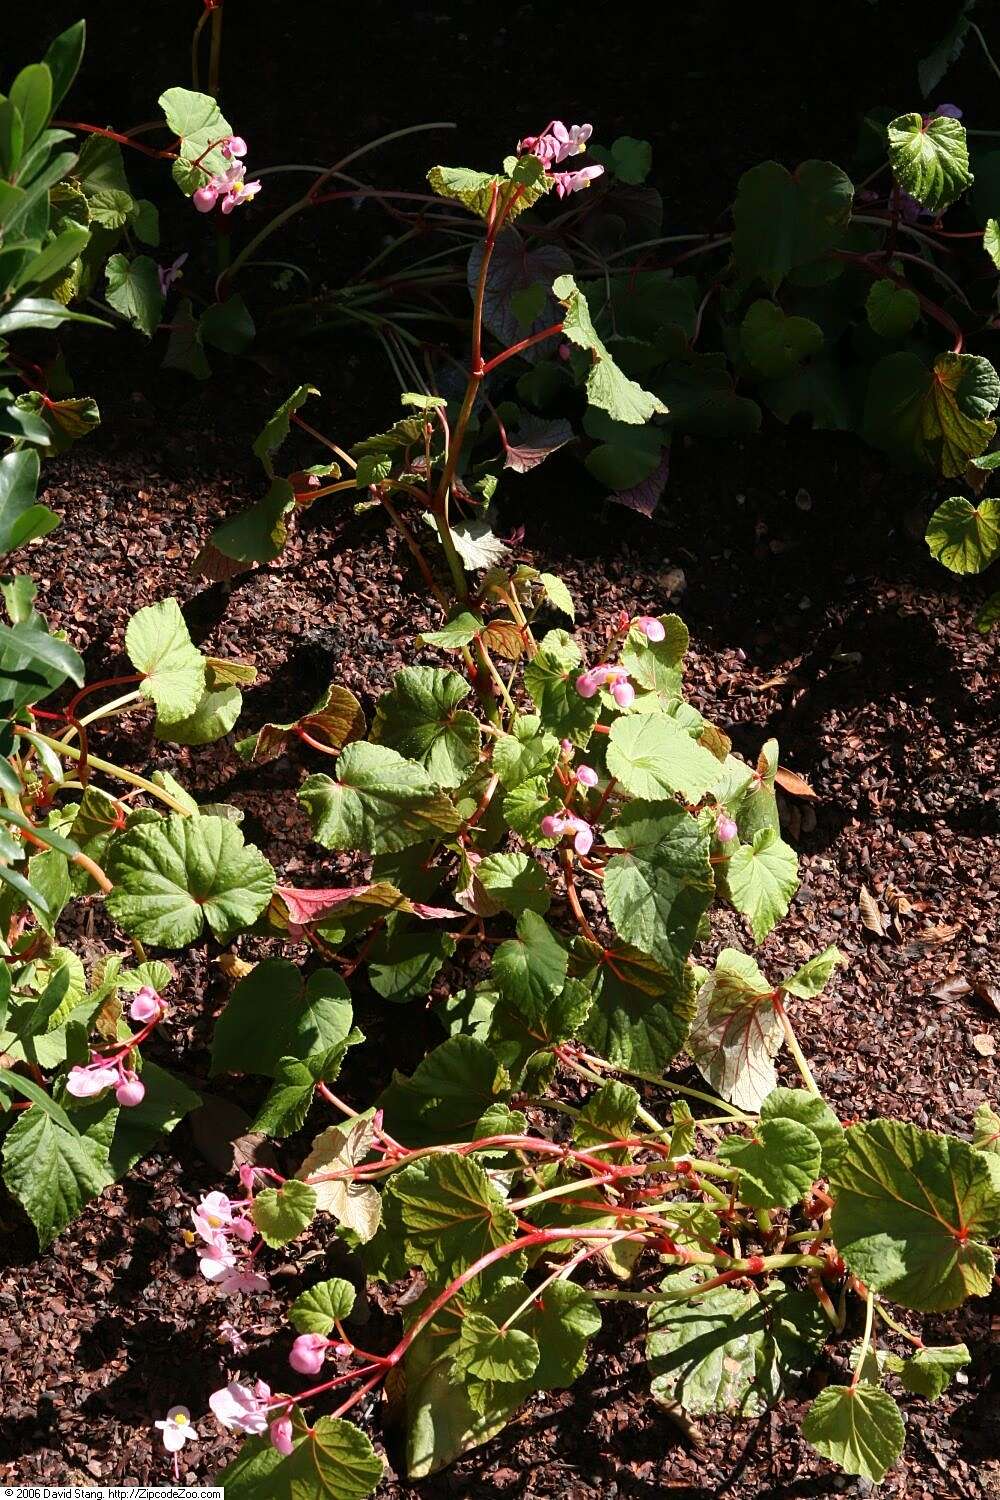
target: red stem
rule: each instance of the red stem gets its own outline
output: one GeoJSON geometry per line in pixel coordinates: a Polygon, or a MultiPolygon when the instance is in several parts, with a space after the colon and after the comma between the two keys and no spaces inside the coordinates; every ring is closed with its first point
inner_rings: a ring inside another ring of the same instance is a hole
{"type": "Polygon", "coordinates": [[[54,126],[75,130],[108,138],[155,158],[173,160],[177,158],[177,152],[149,147],[137,142],[126,135],[101,127],[77,121],[55,119],[50,122],[54,126]]]}
{"type": "Polygon", "coordinates": [[[540,332],[530,336],[509,347],[484,365],[483,370],[484,376],[509,359],[535,344],[562,332],[565,323],[561,321],[540,332]]]}

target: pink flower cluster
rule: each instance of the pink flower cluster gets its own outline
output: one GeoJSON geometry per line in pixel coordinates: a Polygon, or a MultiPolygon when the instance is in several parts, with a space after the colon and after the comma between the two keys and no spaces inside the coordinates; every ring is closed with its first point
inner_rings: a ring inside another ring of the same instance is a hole
{"type": "Polygon", "coordinates": [[[573,835],[574,848],[579,855],[587,855],[593,844],[593,829],[589,823],[569,812],[562,812],[547,815],[541,819],[540,827],[543,835],[547,838],[561,838],[569,834],[573,835]]]}
{"type": "Polygon", "coordinates": [[[225,215],[232,213],[235,208],[250,201],[260,192],[262,184],[258,179],[247,183],[245,163],[237,159],[246,155],[247,145],[243,137],[231,136],[220,145],[221,154],[232,164],[225,170],[212,175],[206,183],[194,192],[192,200],[197,211],[204,213],[211,212],[221,197],[221,212],[225,215]]]}
{"type": "Polygon", "coordinates": [[[206,1195],[192,1212],[192,1221],[203,1246],[198,1267],[205,1278],[225,1293],[264,1291],[268,1286],[267,1278],[257,1273],[239,1270],[231,1240],[247,1243],[253,1239],[256,1231],[252,1221],[244,1212],[250,1201],[235,1202],[222,1192],[215,1191],[206,1195]]]}
{"type": "Polygon", "coordinates": [[[608,687],[617,705],[623,709],[628,709],[635,700],[635,691],[624,668],[604,663],[592,668],[578,676],[576,680],[576,688],[581,696],[588,699],[594,697],[601,687],[608,687]]]}
{"type": "Polygon", "coordinates": [[[524,137],[517,145],[518,155],[532,154],[542,162],[559,198],[588,187],[603,174],[604,168],[598,164],[571,171],[556,172],[551,169],[573,156],[583,153],[593,130],[591,123],[567,127],[562,121],[552,120],[539,135],[524,137]]]}
{"type": "Polygon", "coordinates": [[[238,1431],[250,1436],[257,1436],[268,1430],[272,1445],[284,1456],[291,1454],[294,1446],[292,1422],[285,1403],[280,1398],[272,1399],[269,1384],[258,1379],[251,1388],[234,1381],[212,1394],[209,1399],[210,1408],[222,1426],[229,1430],[238,1431]],[[275,1408],[281,1413],[272,1419],[272,1412],[275,1408]]]}
{"type": "Polygon", "coordinates": [[[89,1063],[72,1067],[66,1079],[66,1091],[74,1097],[83,1099],[92,1098],[113,1087],[119,1105],[126,1108],[137,1107],[145,1098],[145,1087],[135,1071],[125,1066],[125,1059],[133,1049],[141,1043],[165,1013],[163,1003],[152,986],[144,986],[136,993],[129,1010],[130,1018],[143,1026],[142,1032],[132,1038],[113,1055],[106,1056],[92,1051],[89,1063]]]}

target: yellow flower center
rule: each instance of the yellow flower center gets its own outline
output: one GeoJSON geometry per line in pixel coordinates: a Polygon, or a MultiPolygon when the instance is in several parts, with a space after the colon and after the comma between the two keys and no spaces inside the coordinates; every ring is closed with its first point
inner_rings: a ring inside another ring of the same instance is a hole
{"type": "Polygon", "coordinates": [[[177,1413],[174,1418],[174,1426],[183,1426],[189,1423],[189,1417],[183,1413],[177,1413]]]}

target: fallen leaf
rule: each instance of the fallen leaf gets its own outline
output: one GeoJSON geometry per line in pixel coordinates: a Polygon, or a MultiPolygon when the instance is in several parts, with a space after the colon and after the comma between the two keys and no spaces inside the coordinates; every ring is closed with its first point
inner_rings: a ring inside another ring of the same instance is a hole
{"type": "Polygon", "coordinates": [[[979,980],[972,987],[973,992],[978,999],[982,1001],[999,1016],[1000,1014],[1000,987],[983,980],[979,980]]]}
{"type": "Polygon", "coordinates": [[[775,774],[775,779],[785,792],[793,796],[807,798],[816,798],[817,793],[801,776],[779,764],[775,774]]]}
{"type": "Polygon", "coordinates": [[[957,977],[943,982],[930,991],[931,997],[944,1001],[960,998],[973,992],[973,987],[965,978],[957,977]]]}
{"type": "Polygon", "coordinates": [[[994,1056],[996,1052],[996,1045],[992,1036],[987,1033],[981,1033],[973,1036],[971,1040],[974,1048],[979,1055],[985,1058],[994,1056]]]}
{"type": "Polygon", "coordinates": [[[934,946],[941,945],[951,942],[959,932],[958,925],[942,923],[922,930],[916,934],[916,942],[926,946],[934,946]]]}
{"type": "Polygon", "coordinates": [[[886,933],[883,921],[877,903],[866,886],[862,886],[859,895],[859,903],[861,922],[864,927],[875,935],[884,937],[886,933]]]}

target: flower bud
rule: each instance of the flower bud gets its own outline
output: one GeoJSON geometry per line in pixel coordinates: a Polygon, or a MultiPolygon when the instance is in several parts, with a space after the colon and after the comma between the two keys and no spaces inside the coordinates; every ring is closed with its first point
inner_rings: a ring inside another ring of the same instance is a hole
{"type": "Polygon", "coordinates": [[[285,1456],[290,1455],[293,1451],[293,1432],[291,1418],[286,1415],[276,1420],[270,1424],[269,1433],[272,1446],[285,1456]]]}
{"type": "Polygon", "coordinates": [[[623,709],[628,709],[633,704],[635,697],[635,690],[629,681],[617,681],[612,687],[611,691],[617,705],[623,709]]]}
{"type": "Polygon", "coordinates": [[[579,784],[587,788],[595,787],[598,783],[599,778],[597,772],[591,767],[585,764],[578,767],[575,774],[575,778],[579,784]]]}
{"type": "Polygon", "coordinates": [[[726,812],[720,812],[717,818],[715,826],[716,836],[721,843],[728,843],[738,836],[738,828],[736,823],[726,812]]]}
{"type": "Polygon", "coordinates": [[[130,1006],[129,1013],[130,1018],[139,1023],[144,1024],[157,1018],[162,1014],[163,1006],[158,994],[151,986],[145,985],[136,994],[130,1006]]]}
{"type": "Polygon", "coordinates": [[[206,185],[196,190],[192,196],[192,202],[197,211],[201,213],[208,213],[214,208],[219,196],[219,190],[210,184],[206,185]]]}
{"type": "Polygon", "coordinates": [[[289,1357],[289,1364],[299,1373],[305,1375],[316,1375],[323,1365],[329,1341],[325,1337],[314,1334],[307,1334],[297,1337],[293,1344],[289,1357]]]}
{"type": "Polygon", "coordinates": [[[135,1107],[142,1103],[145,1095],[145,1087],[141,1080],[134,1074],[123,1075],[115,1090],[116,1099],[120,1106],[127,1108],[135,1107]]]}
{"type": "Polygon", "coordinates": [[[642,630],[648,640],[654,643],[661,642],[665,637],[665,628],[661,621],[655,617],[649,616],[640,616],[636,621],[638,628],[642,630]]]}

